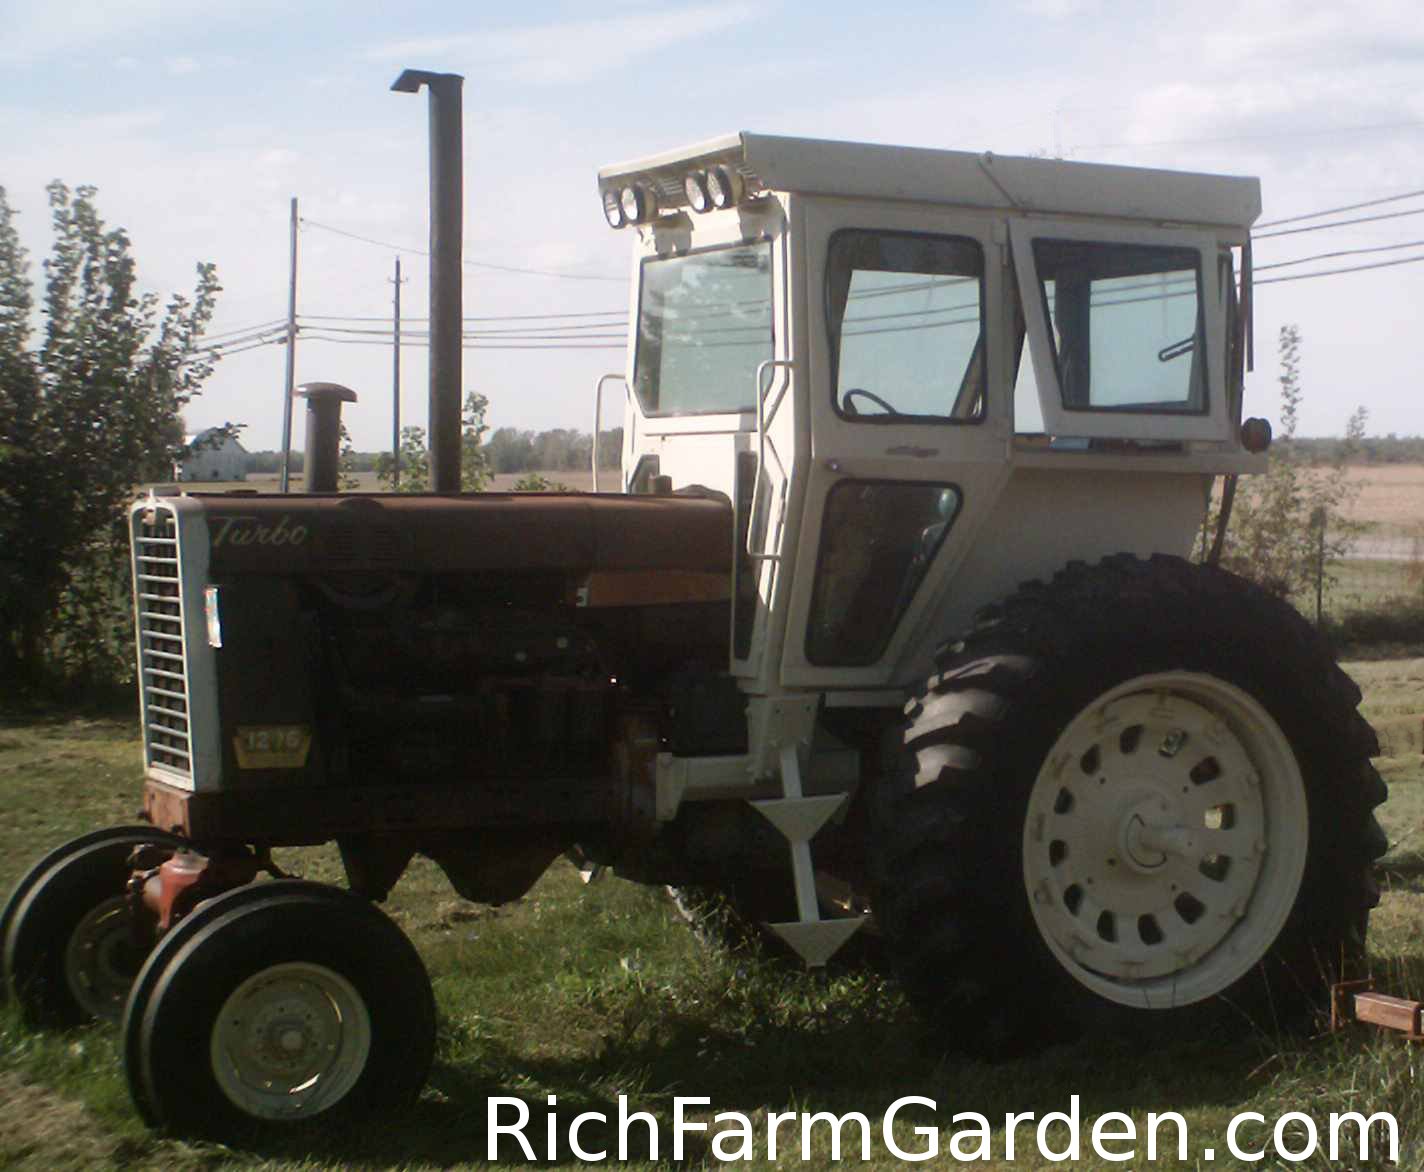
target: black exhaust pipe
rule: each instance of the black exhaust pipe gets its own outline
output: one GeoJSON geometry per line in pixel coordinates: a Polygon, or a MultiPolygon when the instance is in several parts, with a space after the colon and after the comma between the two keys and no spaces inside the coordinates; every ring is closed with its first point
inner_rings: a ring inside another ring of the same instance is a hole
{"type": "Polygon", "coordinates": [[[298,394],[307,399],[304,469],[305,488],[308,493],[334,493],[339,491],[340,438],[342,403],[358,401],[356,393],[345,386],[327,382],[316,382],[301,385],[298,394]]]}
{"type": "Polygon", "coordinates": [[[462,75],[405,69],[391,87],[396,92],[416,93],[423,84],[429,87],[430,245],[429,451],[432,492],[459,493],[461,480],[462,290],[463,154],[462,145],[462,75]]]}

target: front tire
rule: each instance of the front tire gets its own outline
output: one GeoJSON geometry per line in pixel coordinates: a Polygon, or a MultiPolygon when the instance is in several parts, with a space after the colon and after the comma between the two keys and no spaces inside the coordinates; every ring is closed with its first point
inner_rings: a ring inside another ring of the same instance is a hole
{"type": "Polygon", "coordinates": [[[153,992],[169,963],[199,931],[238,908],[284,896],[299,895],[312,899],[338,902],[351,899],[350,894],[339,888],[295,878],[286,878],[247,884],[202,901],[163,935],[148,956],[132,984],[125,1007],[120,1028],[124,1064],[130,1096],[139,1115],[150,1126],[158,1126],[163,1122],[147,1098],[141,1061],[143,1021],[153,992]]]}
{"type": "Polygon", "coordinates": [[[0,916],[0,953],[3,957],[4,986],[15,996],[26,1019],[37,1025],[64,1027],[82,1024],[93,1019],[118,1020],[131,982],[144,960],[146,948],[133,938],[126,898],[130,856],[137,847],[148,844],[176,847],[179,839],[149,826],[112,827],[83,835],[55,849],[38,862],[17,885],[0,916]]]}
{"type": "Polygon", "coordinates": [[[135,1037],[127,1029],[127,1069],[141,1084],[135,1096],[151,1117],[177,1134],[232,1140],[264,1128],[285,1128],[399,1106],[419,1095],[433,1058],[435,1029],[434,999],[423,964],[411,943],[389,919],[357,897],[297,892],[250,899],[201,925],[167,960],[147,994],[135,1037]]]}
{"type": "Polygon", "coordinates": [[[1310,627],[1289,607],[1231,574],[1161,556],[1145,562],[1122,555],[1095,566],[1071,565],[1047,585],[1031,584],[984,614],[963,642],[945,650],[927,687],[908,704],[902,767],[877,806],[875,908],[911,998],[943,1027],[948,1043],[980,1053],[1014,1053],[1081,1032],[1159,1032],[1168,1025],[1195,1029],[1231,1016],[1268,1031],[1305,1022],[1336,976],[1362,959],[1368,910],[1378,900],[1370,869],[1385,843],[1372,814],[1385,789],[1367,760],[1377,749],[1372,730],[1354,711],[1360,695],[1310,627]]]}

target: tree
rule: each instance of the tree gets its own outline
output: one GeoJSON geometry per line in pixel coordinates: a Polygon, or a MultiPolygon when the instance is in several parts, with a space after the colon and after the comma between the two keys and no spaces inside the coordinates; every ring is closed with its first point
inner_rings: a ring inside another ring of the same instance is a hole
{"type": "Polygon", "coordinates": [[[416,426],[405,426],[401,430],[399,487],[394,484],[394,464],[390,453],[382,453],[377,462],[377,480],[383,490],[405,493],[420,493],[429,491],[429,459],[424,428],[416,426]]]}
{"type": "MultiPolygon", "coordinates": [[[[488,403],[487,397],[472,391],[466,394],[462,414],[461,457],[461,492],[482,492],[492,475],[489,465],[489,452],[482,442],[488,428],[485,419],[488,403]]],[[[401,429],[401,463],[399,491],[403,493],[420,493],[430,491],[430,467],[425,428],[410,426],[401,429]]],[[[391,491],[394,483],[393,461],[387,452],[377,460],[377,480],[383,489],[391,491]]]]}
{"type": "Polygon", "coordinates": [[[492,476],[488,451],[483,445],[483,439],[489,429],[486,420],[488,401],[487,397],[472,391],[467,393],[463,406],[462,425],[461,490],[465,492],[477,492],[485,490],[492,476]]]}
{"type": "Polygon", "coordinates": [[[1311,454],[1297,442],[1296,433],[1304,392],[1301,379],[1301,336],[1297,325],[1283,325],[1279,337],[1281,413],[1279,431],[1270,445],[1266,474],[1242,479],[1239,485],[1222,559],[1222,564],[1284,598],[1312,587],[1324,567],[1346,555],[1359,533],[1359,527],[1345,518],[1346,508],[1356,491],[1346,474],[1346,465],[1359,449],[1367,418],[1364,407],[1356,408],[1347,422],[1344,441],[1335,448],[1328,463],[1311,466],[1311,454]]]}
{"type": "Polygon", "coordinates": [[[531,466],[534,444],[534,433],[530,431],[520,431],[510,426],[495,430],[487,445],[493,466],[493,471],[500,474],[524,471],[531,466]]]}
{"type": "Polygon", "coordinates": [[[567,484],[556,480],[552,481],[538,472],[528,472],[517,480],[513,486],[513,492],[533,492],[568,493],[573,491],[567,484]]]}
{"type": "Polygon", "coordinates": [[[39,310],[44,324],[38,349],[31,345],[34,298],[28,263],[5,192],[0,187],[0,552],[0,674],[35,684],[45,674],[66,677],[131,671],[124,507],[144,480],[167,479],[182,442],[181,411],[212,372],[214,357],[198,347],[221,289],[213,265],[199,263],[193,295],[173,295],[161,310],[157,295],[136,291],[136,266],[125,231],[106,227],[98,213],[92,187],[69,188],[56,181],[47,188],[54,245],[44,264],[46,290],[39,310]]]}
{"type": "Polygon", "coordinates": [[[360,489],[360,481],[358,475],[358,455],[355,451],[350,434],[344,422],[339,425],[339,435],[340,445],[338,471],[339,475],[338,489],[342,492],[352,492],[360,489]]]}

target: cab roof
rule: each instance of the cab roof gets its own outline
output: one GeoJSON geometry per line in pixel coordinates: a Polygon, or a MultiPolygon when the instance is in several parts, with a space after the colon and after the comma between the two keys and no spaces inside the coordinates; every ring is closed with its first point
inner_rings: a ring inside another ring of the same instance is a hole
{"type": "Polygon", "coordinates": [[[662,210],[686,205],[683,182],[687,172],[721,164],[739,170],[748,189],[921,202],[1048,214],[1109,216],[1161,223],[1209,225],[1246,231],[1261,212],[1259,179],[1069,161],[755,134],[741,132],[599,170],[600,191],[637,181],[655,187],[662,210]]]}

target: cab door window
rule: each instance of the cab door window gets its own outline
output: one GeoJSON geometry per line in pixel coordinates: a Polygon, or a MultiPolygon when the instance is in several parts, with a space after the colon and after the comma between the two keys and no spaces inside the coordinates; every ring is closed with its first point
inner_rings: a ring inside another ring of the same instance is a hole
{"type": "Polygon", "coordinates": [[[984,417],[986,375],[984,325],[984,259],[981,245],[973,239],[899,232],[847,229],[835,232],[829,240],[826,295],[836,410],[843,419],[860,422],[913,421],[976,421],[984,417]]]}
{"type": "Polygon", "coordinates": [[[1199,291],[1200,254],[1191,249],[1039,238],[1032,247],[1052,343],[1063,407],[1068,410],[1184,413],[1201,414],[1207,409],[1202,312],[1199,291]]]}

